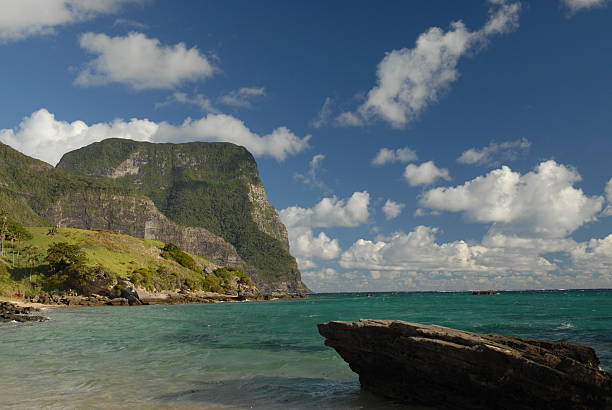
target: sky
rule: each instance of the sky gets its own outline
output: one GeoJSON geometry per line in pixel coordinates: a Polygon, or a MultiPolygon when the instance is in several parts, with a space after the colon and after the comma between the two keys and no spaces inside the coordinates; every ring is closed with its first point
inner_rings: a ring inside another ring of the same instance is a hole
{"type": "Polygon", "coordinates": [[[612,1],[608,0],[387,0],[202,1],[131,0],[0,0],[0,85],[1,89],[0,140],[24,153],[55,165],[65,152],[111,137],[157,142],[226,141],[245,146],[256,157],[267,194],[288,229],[292,254],[297,258],[304,282],[314,291],[407,291],[430,290],[612,288],[612,1]]]}

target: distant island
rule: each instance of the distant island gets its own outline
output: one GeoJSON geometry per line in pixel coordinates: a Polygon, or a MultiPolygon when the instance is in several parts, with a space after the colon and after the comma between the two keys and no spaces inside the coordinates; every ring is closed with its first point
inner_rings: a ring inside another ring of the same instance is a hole
{"type": "Polygon", "coordinates": [[[109,139],[66,154],[56,167],[24,155],[4,144],[0,144],[0,295],[9,296],[19,295],[44,302],[62,303],[91,304],[109,303],[132,304],[150,301],[179,303],[192,301],[257,299],[300,296],[309,290],[302,282],[295,258],[289,252],[287,232],[276,211],[269,203],[253,157],[245,148],[229,143],[156,144],[119,139],[109,139]]]}

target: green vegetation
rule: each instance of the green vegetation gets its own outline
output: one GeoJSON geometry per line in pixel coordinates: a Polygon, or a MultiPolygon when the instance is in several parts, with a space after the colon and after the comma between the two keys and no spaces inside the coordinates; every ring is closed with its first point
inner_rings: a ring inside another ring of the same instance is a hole
{"type": "MultiPolygon", "coordinates": [[[[260,231],[254,218],[253,206],[249,198],[249,184],[260,184],[256,162],[250,153],[242,147],[226,143],[156,144],[115,139],[109,139],[66,154],[57,167],[76,174],[93,177],[133,190],[152,199],[157,207],[169,218],[180,225],[202,227],[223,238],[234,246],[239,254],[262,281],[269,283],[286,279],[287,274],[297,271],[296,261],[289,253],[278,238],[260,231]],[[137,167],[136,171],[112,180],[108,177],[117,166],[130,158],[137,167]]],[[[264,226],[272,226],[267,219],[277,217],[270,206],[261,212],[264,226]]]]}
{"type": "Polygon", "coordinates": [[[198,272],[202,269],[197,265],[195,261],[190,255],[183,251],[177,246],[171,243],[167,243],[162,249],[161,256],[166,259],[172,260],[176,262],[182,266],[193,271],[198,272]]]}
{"type": "Polygon", "coordinates": [[[21,240],[8,245],[5,257],[0,260],[0,295],[10,295],[33,296],[42,292],[72,289],[85,294],[96,293],[102,290],[120,287],[117,278],[127,278],[138,287],[143,287],[150,291],[174,290],[178,289],[227,293],[235,290],[237,284],[254,285],[246,274],[240,267],[219,267],[204,258],[186,253],[175,245],[135,238],[106,231],[92,231],[68,228],[33,227],[24,229],[28,234],[21,240]]]}
{"type": "Polygon", "coordinates": [[[177,289],[210,291],[223,293],[235,291],[237,284],[253,285],[247,275],[238,267],[220,268],[204,258],[186,253],[175,245],[135,238],[106,231],[95,231],[67,228],[54,228],[52,236],[48,227],[24,228],[27,233],[21,240],[7,244],[5,257],[0,258],[0,295],[34,296],[43,292],[72,289],[84,294],[98,293],[103,290],[121,287],[120,278],[127,278],[138,287],[143,287],[151,291],[173,290],[177,289]]]}

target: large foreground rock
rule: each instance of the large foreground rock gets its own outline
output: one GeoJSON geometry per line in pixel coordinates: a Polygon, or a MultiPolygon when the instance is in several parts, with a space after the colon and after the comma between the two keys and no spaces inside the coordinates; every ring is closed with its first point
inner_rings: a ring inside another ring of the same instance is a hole
{"type": "Polygon", "coordinates": [[[449,409],[612,409],[612,375],[598,368],[599,361],[593,349],[588,347],[534,339],[472,333],[433,325],[426,325],[397,321],[364,319],[354,322],[326,322],[318,325],[320,334],[326,338],[325,344],[334,348],[359,376],[362,388],[399,401],[449,409]]]}

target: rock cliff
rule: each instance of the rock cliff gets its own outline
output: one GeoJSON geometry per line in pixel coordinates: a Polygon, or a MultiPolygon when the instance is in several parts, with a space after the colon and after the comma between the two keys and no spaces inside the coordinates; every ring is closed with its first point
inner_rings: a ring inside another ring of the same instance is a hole
{"type": "MultiPolygon", "coordinates": [[[[276,211],[269,203],[263,186],[260,180],[255,160],[245,148],[229,143],[212,143],[158,144],[119,139],[109,139],[66,154],[56,167],[70,173],[108,182],[151,199],[156,207],[171,221],[179,225],[205,229],[233,245],[240,257],[246,262],[249,273],[258,286],[268,293],[276,290],[294,293],[308,290],[302,283],[295,259],[290,255],[287,232],[276,211]]],[[[183,246],[197,254],[195,249],[183,246]]]]}
{"type": "Polygon", "coordinates": [[[399,321],[361,319],[355,322],[331,322],[319,324],[319,331],[326,339],[325,344],[334,348],[359,376],[361,386],[371,392],[403,402],[449,409],[506,409],[511,410],[544,409],[612,409],[612,375],[598,368],[599,361],[593,350],[587,347],[535,339],[479,334],[431,325],[424,325],[399,321]]]}
{"type": "Polygon", "coordinates": [[[67,154],[57,168],[26,156],[0,143],[0,207],[18,221],[31,226],[53,225],[87,229],[103,229],[138,237],[175,243],[188,252],[202,256],[220,265],[244,265],[253,280],[263,293],[270,294],[277,290],[292,293],[299,293],[308,289],[303,285],[294,258],[289,254],[286,230],[273,207],[268,203],[257,172],[256,163],[244,148],[222,143],[170,144],[147,144],[126,140],[110,140],[67,154]]]}

